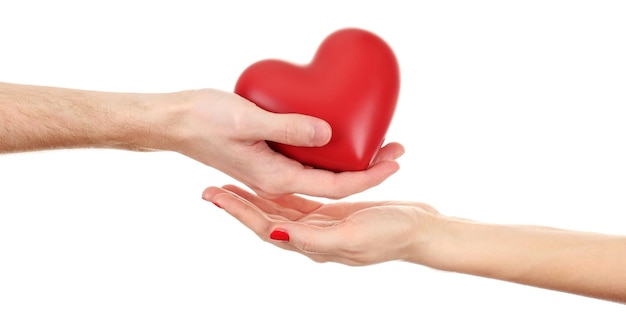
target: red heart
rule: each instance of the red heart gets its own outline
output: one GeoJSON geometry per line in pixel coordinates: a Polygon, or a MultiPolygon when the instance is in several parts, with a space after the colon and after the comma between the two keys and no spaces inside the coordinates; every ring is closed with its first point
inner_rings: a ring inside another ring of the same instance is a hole
{"type": "Polygon", "coordinates": [[[333,131],[332,138],[328,144],[322,147],[298,147],[272,142],[268,143],[273,149],[306,165],[334,171],[349,171],[364,170],[368,167],[383,143],[394,113],[399,92],[400,81],[398,63],[392,50],[379,36],[361,29],[347,28],[333,32],[320,45],[311,63],[306,65],[298,65],[278,60],[265,60],[254,63],[241,74],[235,86],[235,93],[253,102],[263,109],[278,113],[298,113],[318,117],[329,123],[333,131]]]}

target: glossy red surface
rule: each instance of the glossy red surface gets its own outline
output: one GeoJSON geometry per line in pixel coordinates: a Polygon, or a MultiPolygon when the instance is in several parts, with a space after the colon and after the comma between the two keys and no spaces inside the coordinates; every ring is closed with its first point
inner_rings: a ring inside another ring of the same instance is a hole
{"type": "Polygon", "coordinates": [[[324,39],[310,63],[305,65],[300,65],[276,59],[262,60],[251,65],[241,73],[235,87],[235,93],[248,99],[264,109],[279,113],[298,113],[315,116],[325,120],[331,125],[333,132],[332,140],[324,147],[298,147],[277,143],[269,143],[273,149],[306,165],[334,171],[353,171],[366,169],[382,145],[394,114],[399,93],[400,81],[399,66],[395,55],[390,47],[383,39],[369,31],[353,28],[346,28],[334,32],[324,39]]]}

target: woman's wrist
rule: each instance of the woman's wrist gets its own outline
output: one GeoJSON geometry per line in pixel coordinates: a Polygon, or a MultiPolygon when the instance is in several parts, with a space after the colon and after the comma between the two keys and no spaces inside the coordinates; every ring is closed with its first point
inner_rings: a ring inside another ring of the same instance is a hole
{"type": "Polygon", "coordinates": [[[411,234],[409,237],[412,241],[407,250],[408,251],[404,259],[409,262],[426,266],[431,268],[442,269],[442,259],[445,259],[444,252],[441,245],[446,245],[448,234],[448,224],[452,222],[451,218],[443,215],[437,212],[431,207],[426,205],[417,206],[416,211],[419,214],[411,234]]]}
{"type": "Polygon", "coordinates": [[[417,233],[421,233],[421,244],[413,248],[414,253],[408,261],[440,270],[456,272],[477,274],[486,269],[490,269],[488,257],[482,256],[485,252],[494,252],[487,250],[483,250],[483,246],[488,245],[491,230],[494,226],[469,220],[437,214],[431,214],[429,218],[425,219],[425,223],[418,227],[417,233]]]}

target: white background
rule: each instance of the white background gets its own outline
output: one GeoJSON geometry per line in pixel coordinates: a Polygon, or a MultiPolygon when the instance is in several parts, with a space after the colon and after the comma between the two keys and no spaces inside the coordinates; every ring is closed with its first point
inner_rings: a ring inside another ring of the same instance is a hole
{"type": "MultiPolygon", "coordinates": [[[[178,1],[7,1],[0,3],[0,81],[111,91],[164,92],[206,87],[232,90],[239,74],[251,63],[268,57],[307,63],[324,37],[341,27],[361,27],[377,33],[392,46],[400,62],[402,83],[397,112],[386,139],[406,145],[399,172],[381,185],[347,199],[354,200],[404,199],[428,202],[443,213],[486,222],[532,224],[617,234],[626,234],[624,219],[626,182],[626,112],[626,8],[622,1],[330,1],[326,2],[264,1],[178,1]]],[[[0,313],[246,313],[258,311],[280,313],[405,313],[466,311],[488,313],[571,312],[624,313],[623,305],[499,281],[440,271],[400,262],[353,268],[331,263],[319,264],[264,242],[225,213],[199,198],[205,186],[235,183],[232,179],[184,156],[168,152],[144,153],[104,150],[73,150],[0,155],[0,313]]]]}

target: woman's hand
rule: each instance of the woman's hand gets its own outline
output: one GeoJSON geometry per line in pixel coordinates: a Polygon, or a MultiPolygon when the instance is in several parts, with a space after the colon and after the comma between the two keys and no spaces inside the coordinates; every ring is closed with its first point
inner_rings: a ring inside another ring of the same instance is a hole
{"type": "Polygon", "coordinates": [[[262,239],[283,248],[303,254],[318,262],[335,262],[355,266],[372,264],[395,260],[402,260],[436,269],[496,279],[618,302],[626,304],[626,273],[624,267],[626,260],[626,237],[622,236],[560,229],[529,225],[507,225],[491,224],[445,216],[423,203],[390,201],[324,204],[291,195],[267,201],[232,185],[221,188],[208,187],[202,197],[222,208],[252,230],[262,239]]]}
{"type": "Polygon", "coordinates": [[[283,196],[272,200],[266,200],[235,186],[230,185],[222,188],[210,187],[204,191],[203,198],[222,208],[253,231],[262,239],[270,242],[282,248],[298,252],[318,262],[335,262],[351,265],[365,265],[394,260],[420,260],[420,254],[424,252],[433,231],[433,220],[439,216],[436,210],[425,204],[413,202],[358,202],[354,203],[342,202],[330,204],[324,204],[294,195],[283,196]]]}

